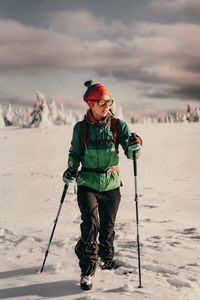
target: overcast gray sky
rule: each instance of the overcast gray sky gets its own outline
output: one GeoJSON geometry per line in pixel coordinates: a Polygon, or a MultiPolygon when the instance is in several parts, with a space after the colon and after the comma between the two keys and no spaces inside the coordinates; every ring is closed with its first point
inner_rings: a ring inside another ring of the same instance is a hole
{"type": "Polygon", "coordinates": [[[129,0],[72,0],[0,0],[0,100],[2,104],[8,101],[12,103],[32,104],[34,97],[35,91],[39,90],[49,97],[53,97],[57,100],[61,100],[66,104],[78,107],[82,102],[82,95],[85,90],[83,82],[91,78],[95,82],[103,83],[110,91],[112,97],[118,101],[127,109],[136,109],[140,108],[144,110],[159,109],[171,109],[191,103],[200,101],[200,0],[194,0],[152,0],[147,1],[129,0]]]}

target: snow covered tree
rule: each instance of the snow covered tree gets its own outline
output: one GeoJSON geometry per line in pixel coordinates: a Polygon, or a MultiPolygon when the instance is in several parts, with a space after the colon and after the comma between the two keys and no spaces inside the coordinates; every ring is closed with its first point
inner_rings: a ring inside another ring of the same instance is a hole
{"type": "Polygon", "coordinates": [[[13,124],[14,112],[13,114],[12,108],[10,104],[8,104],[7,109],[4,115],[4,121],[6,126],[12,126],[13,124]]]}
{"type": "Polygon", "coordinates": [[[4,128],[5,127],[4,116],[3,118],[3,113],[1,105],[0,106],[0,128],[4,128]]]}
{"type": "Polygon", "coordinates": [[[52,124],[49,117],[49,109],[47,105],[46,99],[45,97],[41,92],[37,91],[36,93],[36,97],[37,101],[34,105],[32,113],[31,112],[32,120],[29,126],[37,127],[39,127],[42,129],[51,127],[52,124]]]}
{"type": "Polygon", "coordinates": [[[49,117],[54,125],[55,124],[56,124],[58,116],[57,106],[55,102],[54,97],[51,102],[48,106],[49,110],[49,117]]]}
{"type": "Polygon", "coordinates": [[[61,103],[58,104],[57,114],[56,125],[66,125],[66,114],[64,110],[63,104],[61,103]]]}

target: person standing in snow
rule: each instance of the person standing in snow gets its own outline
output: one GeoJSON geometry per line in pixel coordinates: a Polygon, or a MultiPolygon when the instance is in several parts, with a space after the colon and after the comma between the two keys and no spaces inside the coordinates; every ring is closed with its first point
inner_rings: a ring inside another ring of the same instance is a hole
{"type": "Polygon", "coordinates": [[[92,288],[92,282],[96,268],[98,259],[101,259],[101,265],[103,269],[111,269],[115,267],[113,260],[114,252],[114,248],[113,244],[115,235],[114,228],[115,221],[121,197],[120,192],[120,180],[118,166],[119,159],[117,145],[121,145],[127,158],[133,159],[133,151],[136,151],[136,158],[140,156],[141,139],[136,135],[131,133],[127,125],[124,121],[115,118],[110,108],[113,102],[107,89],[102,84],[94,84],[91,80],[84,83],[88,90],[84,95],[84,100],[89,107],[83,121],[77,122],[74,127],[72,140],[68,158],[68,167],[63,176],[63,180],[67,185],[76,178],[77,184],[77,197],[79,209],[80,209],[82,222],[80,226],[81,230],[81,237],[75,247],[75,252],[79,260],[79,264],[81,271],[81,276],[80,287],[84,290],[88,290],[92,288]],[[82,166],[78,172],[80,162],[82,166]]]}

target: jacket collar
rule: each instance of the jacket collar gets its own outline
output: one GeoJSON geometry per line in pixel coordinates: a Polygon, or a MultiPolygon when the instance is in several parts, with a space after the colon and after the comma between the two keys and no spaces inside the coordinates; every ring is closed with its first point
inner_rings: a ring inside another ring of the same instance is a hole
{"type": "Polygon", "coordinates": [[[109,112],[106,117],[99,121],[96,120],[93,115],[92,110],[89,109],[86,114],[85,117],[86,121],[91,124],[99,127],[104,127],[108,122],[109,124],[110,119],[112,119],[113,118],[113,114],[111,110],[109,110],[109,112]]]}

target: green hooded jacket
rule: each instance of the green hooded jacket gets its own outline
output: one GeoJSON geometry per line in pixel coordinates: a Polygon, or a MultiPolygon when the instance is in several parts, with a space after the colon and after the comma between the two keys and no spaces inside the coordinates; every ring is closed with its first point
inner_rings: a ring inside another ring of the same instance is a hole
{"type": "MultiPolygon", "coordinates": [[[[80,121],[75,124],[73,132],[73,135],[69,152],[68,162],[68,166],[76,169],[77,175],[77,186],[86,186],[98,191],[106,191],[114,189],[120,186],[120,182],[119,171],[108,172],[106,173],[86,172],[82,170],[78,170],[81,162],[83,168],[93,168],[91,169],[103,168],[103,169],[116,167],[118,166],[119,158],[115,145],[115,141],[105,144],[91,143],[87,144],[84,152],[81,146],[82,122],[80,121]]],[[[105,124],[93,123],[88,112],[84,117],[84,118],[89,125],[89,133],[91,141],[100,141],[113,140],[110,122],[114,116],[111,110],[107,122],[103,123],[105,124]]],[[[122,147],[127,158],[132,159],[132,153],[128,149],[128,140],[131,133],[126,123],[118,118],[118,142],[122,147]]]]}

